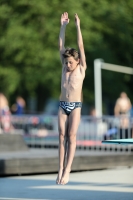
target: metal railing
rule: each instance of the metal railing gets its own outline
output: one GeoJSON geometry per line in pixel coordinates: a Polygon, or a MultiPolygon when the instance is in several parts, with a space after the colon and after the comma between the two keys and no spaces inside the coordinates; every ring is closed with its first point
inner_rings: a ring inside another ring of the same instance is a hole
{"type": "MultiPolygon", "coordinates": [[[[131,138],[133,137],[133,118],[126,116],[117,117],[109,116],[104,116],[99,118],[90,116],[81,116],[81,119],[77,134],[77,149],[104,150],[109,150],[122,151],[124,150],[129,151],[133,150],[133,145],[125,145],[105,144],[100,143],[103,140],[116,139],[131,138]]],[[[58,147],[58,121],[57,116],[39,115],[24,115],[20,116],[12,115],[8,116],[0,115],[0,133],[6,134],[11,133],[22,134],[26,143],[30,147],[37,147],[41,148],[48,147],[58,147]]]]}

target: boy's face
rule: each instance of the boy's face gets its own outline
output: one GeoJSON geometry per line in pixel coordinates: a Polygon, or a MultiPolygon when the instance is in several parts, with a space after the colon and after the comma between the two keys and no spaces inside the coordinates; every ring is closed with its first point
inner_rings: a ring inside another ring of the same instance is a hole
{"type": "Polygon", "coordinates": [[[77,66],[79,62],[79,58],[77,62],[72,56],[70,57],[65,58],[64,63],[67,68],[67,71],[73,71],[77,66]]]}

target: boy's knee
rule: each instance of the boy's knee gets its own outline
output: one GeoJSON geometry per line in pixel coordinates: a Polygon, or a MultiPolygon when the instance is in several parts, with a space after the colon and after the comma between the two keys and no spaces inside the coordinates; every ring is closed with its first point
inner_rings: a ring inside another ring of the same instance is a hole
{"type": "Polygon", "coordinates": [[[68,138],[69,136],[69,141],[71,142],[75,142],[76,140],[76,133],[74,133],[70,132],[68,138]]]}
{"type": "Polygon", "coordinates": [[[64,140],[65,135],[64,134],[61,130],[59,133],[60,140],[61,140],[65,141],[64,140]]]}

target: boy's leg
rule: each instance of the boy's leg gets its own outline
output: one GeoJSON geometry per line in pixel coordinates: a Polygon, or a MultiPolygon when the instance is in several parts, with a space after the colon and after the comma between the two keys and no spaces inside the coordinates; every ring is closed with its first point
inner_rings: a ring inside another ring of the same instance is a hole
{"type": "Polygon", "coordinates": [[[57,184],[60,184],[60,181],[62,176],[65,163],[65,157],[67,145],[66,144],[65,138],[67,133],[67,129],[68,117],[61,108],[59,108],[58,117],[58,121],[59,137],[59,164],[58,175],[56,181],[57,184]]]}
{"type": "Polygon", "coordinates": [[[69,174],[71,170],[71,166],[73,161],[74,156],[76,147],[76,135],[80,121],[80,118],[81,108],[77,108],[73,110],[69,116],[68,121],[68,147],[67,164],[65,170],[64,169],[63,175],[61,180],[61,184],[66,184],[69,180],[69,174]]]}

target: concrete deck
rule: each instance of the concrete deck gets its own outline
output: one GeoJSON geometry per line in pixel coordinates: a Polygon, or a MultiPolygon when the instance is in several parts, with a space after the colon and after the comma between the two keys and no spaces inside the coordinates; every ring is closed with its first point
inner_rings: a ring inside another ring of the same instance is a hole
{"type": "Polygon", "coordinates": [[[46,175],[41,175],[13,177],[8,177],[0,178],[0,200],[133,200],[133,168],[115,168],[117,169],[102,170],[73,173],[70,174],[70,180],[68,184],[64,186],[55,184],[56,174],[46,175]]]}

